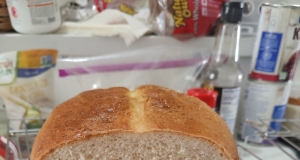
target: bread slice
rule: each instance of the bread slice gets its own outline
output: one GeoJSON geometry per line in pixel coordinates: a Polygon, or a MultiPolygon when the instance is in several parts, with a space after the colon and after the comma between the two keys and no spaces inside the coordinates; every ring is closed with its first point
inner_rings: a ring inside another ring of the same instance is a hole
{"type": "Polygon", "coordinates": [[[197,99],[165,88],[154,86],[142,86],[131,92],[125,88],[115,88],[94,90],[85,92],[71,99],[60,105],[54,110],[47,120],[36,138],[31,155],[31,159],[36,160],[46,159],[65,160],[71,160],[110,159],[114,160],[118,159],[140,159],[147,160],[170,159],[188,159],[192,160],[196,159],[229,160],[238,160],[238,155],[236,145],[233,137],[224,121],[204,103],[197,99]]]}

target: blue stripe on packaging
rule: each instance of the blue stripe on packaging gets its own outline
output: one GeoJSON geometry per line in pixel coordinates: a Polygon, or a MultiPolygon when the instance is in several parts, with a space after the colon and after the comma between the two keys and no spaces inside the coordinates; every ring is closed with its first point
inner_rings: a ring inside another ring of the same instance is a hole
{"type": "MultiPolygon", "coordinates": [[[[274,111],[272,117],[273,120],[279,119],[279,120],[284,118],[285,113],[286,109],[286,106],[288,105],[282,105],[278,106],[275,106],[274,111]]],[[[280,131],[281,127],[281,122],[271,122],[270,126],[273,130],[278,131],[280,131]]]]}
{"type": "Polygon", "coordinates": [[[28,69],[20,68],[18,70],[18,77],[21,78],[29,78],[34,77],[43,73],[49,70],[54,67],[56,66],[54,65],[52,65],[52,66],[40,68],[32,68],[28,69]]]}

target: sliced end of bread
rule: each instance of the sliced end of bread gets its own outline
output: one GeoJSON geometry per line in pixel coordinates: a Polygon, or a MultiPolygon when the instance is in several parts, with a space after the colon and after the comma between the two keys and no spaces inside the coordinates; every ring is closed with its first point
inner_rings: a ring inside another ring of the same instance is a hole
{"type": "Polygon", "coordinates": [[[73,160],[81,160],[104,159],[142,159],[146,160],[165,159],[188,159],[195,160],[199,159],[214,160],[225,160],[229,158],[213,143],[203,138],[196,138],[176,133],[160,132],[149,132],[144,134],[136,133],[110,134],[100,137],[96,137],[86,140],[78,141],[58,149],[46,157],[46,160],[66,160],[64,159],[73,160]]]}

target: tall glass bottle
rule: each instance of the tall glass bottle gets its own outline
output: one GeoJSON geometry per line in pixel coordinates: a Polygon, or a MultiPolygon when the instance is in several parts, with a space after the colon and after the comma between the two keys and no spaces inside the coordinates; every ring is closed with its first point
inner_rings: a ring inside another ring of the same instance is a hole
{"type": "Polygon", "coordinates": [[[241,28],[240,21],[242,20],[242,16],[244,4],[241,2],[224,2],[222,8],[221,23],[218,28],[215,46],[211,56],[208,64],[199,77],[201,82],[202,87],[212,89],[218,92],[219,94],[217,102],[216,111],[223,119],[226,122],[232,133],[234,132],[235,123],[237,115],[241,88],[240,89],[240,85],[243,79],[243,74],[238,64],[239,56],[239,47],[241,28]]]}

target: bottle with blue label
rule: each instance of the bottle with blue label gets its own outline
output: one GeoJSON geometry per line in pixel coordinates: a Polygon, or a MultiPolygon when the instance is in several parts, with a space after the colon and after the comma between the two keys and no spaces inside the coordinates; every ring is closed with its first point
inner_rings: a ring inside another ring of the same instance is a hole
{"type": "Polygon", "coordinates": [[[238,64],[239,56],[239,47],[241,27],[240,23],[242,19],[242,15],[244,6],[244,3],[240,2],[225,2],[222,8],[221,23],[218,28],[215,46],[208,64],[198,78],[201,82],[202,87],[212,89],[218,92],[216,111],[223,119],[227,124],[233,134],[234,131],[236,120],[241,89],[240,85],[243,79],[243,74],[238,64]]]}

